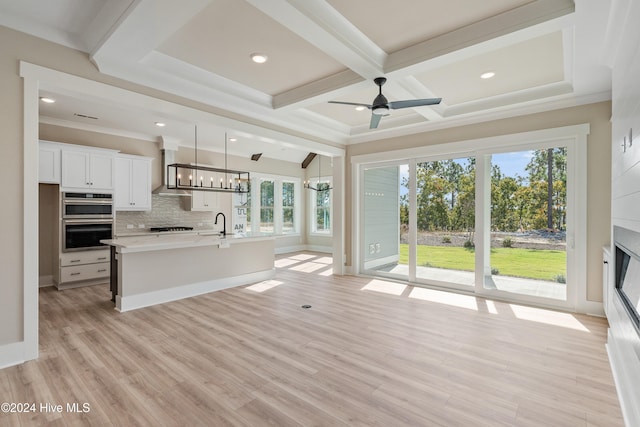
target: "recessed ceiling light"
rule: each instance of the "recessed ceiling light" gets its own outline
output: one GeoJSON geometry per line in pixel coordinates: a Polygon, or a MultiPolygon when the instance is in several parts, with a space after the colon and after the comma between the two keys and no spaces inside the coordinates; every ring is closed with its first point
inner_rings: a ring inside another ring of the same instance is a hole
{"type": "Polygon", "coordinates": [[[362,111],[366,109],[366,107],[362,106],[359,106],[355,107],[355,110],[358,111],[362,111]]]}
{"type": "Polygon", "coordinates": [[[155,122],[155,125],[159,127],[163,127],[167,125],[166,124],[162,122],[155,122]]]}
{"type": "Polygon", "coordinates": [[[231,142],[235,142],[238,140],[235,138],[230,138],[229,141],[231,142]]]}
{"type": "Polygon", "coordinates": [[[42,102],[49,103],[54,103],[56,102],[55,99],[47,97],[41,97],[39,98],[42,102]]]}
{"type": "Polygon", "coordinates": [[[254,53],[250,55],[250,56],[253,62],[261,64],[266,62],[268,58],[266,55],[259,53],[254,53]]]}
{"type": "Polygon", "coordinates": [[[492,71],[488,71],[481,74],[480,77],[482,79],[489,79],[495,76],[496,73],[492,71]]]}

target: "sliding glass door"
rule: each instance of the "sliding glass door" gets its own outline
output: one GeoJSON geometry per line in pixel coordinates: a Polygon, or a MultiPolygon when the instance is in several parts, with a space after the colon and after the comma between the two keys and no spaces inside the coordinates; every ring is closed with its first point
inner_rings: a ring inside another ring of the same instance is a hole
{"type": "Polygon", "coordinates": [[[483,295],[528,302],[568,307],[577,297],[586,259],[585,218],[585,169],[580,162],[586,163],[586,147],[577,144],[578,138],[543,138],[538,142],[524,140],[512,142],[505,138],[496,142],[490,141],[472,151],[458,150],[455,156],[440,154],[396,161],[360,165],[360,226],[359,271],[372,275],[388,277],[426,285],[456,289],[483,295]]]}
{"type": "Polygon", "coordinates": [[[567,298],[566,282],[567,270],[566,236],[567,222],[571,218],[567,209],[567,147],[553,147],[496,154],[490,156],[490,235],[488,249],[490,256],[490,274],[484,279],[484,288],[563,301],[567,298]]]}
{"type": "Polygon", "coordinates": [[[475,266],[474,241],[475,219],[475,159],[471,157],[464,157],[417,162],[415,171],[416,183],[416,221],[414,225],[416,232],[416,281],[437,284],[441,286],[458,285],[473,287],[475,266]]]}

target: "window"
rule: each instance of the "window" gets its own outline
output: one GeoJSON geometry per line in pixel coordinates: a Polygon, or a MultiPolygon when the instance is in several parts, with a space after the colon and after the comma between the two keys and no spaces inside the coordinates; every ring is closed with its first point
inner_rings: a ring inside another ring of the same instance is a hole
{"type": "Polygon", "coordinates": [[[247,230],[271,234],[292,234],[299,233],[300,207],[299,203],[301,183],[299,179],[288,177],[283,177],[254,174],[252,178],[252,183],[247,205],[247,230]]]}
{"type": "Polygon", "coordinates": [[[295,216],[295,184],[292,182],[282,182],[282,233],[291,233],[296,231],[295,216]]]}
{"type": "Polygon", "coordinates": [[[331,210],[332,202],[331,198],[332,192],[327,189],[332,186],[331,179],[327,178],[321,178],[319,179],[311,180],[311,185],[315,187],[319,190],[324,190],[326,191],[311,191],[311,216],[310,221],[312,233],[331,235],[331,210]]]}
{"type": "Polygon", "coordinates": [[[275,204],[274,197],[274,181],[265,179],[262,179],[260,185],[260,224],[259,231],[265,233],[274,233],[274,208],[275,204]]]}
{"type": "Polygon", "coordinates": [[[251,191],[248,193],[246,193],[246,202],[244,205],[246,208],[246,230],[247,232],[251,232],[252,228],[251,227],[251,208],[252,204],[251,191]]]}

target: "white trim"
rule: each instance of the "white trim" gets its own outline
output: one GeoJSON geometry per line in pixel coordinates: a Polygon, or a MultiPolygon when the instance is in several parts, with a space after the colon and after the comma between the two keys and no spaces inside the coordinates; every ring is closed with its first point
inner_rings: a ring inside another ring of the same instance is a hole
{"type": "Polygon", "coordinates": [[[308,251],[326,253],[333,254],[332,246],[312,245],[294,245],[292,246],[281,247],[279,248],[275,247],[275,254],[285,254],[299,252],[304,251],[308,251]]]}
{"type": "Polygon", "coordinates": [[[39,234],[38,208],[39,204],[38,190],[39,136],[38,116],[39,112],[39,81],[29,76],[24,76],[25,63],[20,62],[20,73],[23,78],[23,211],[24,218],[23,225],[23,322],[24,360],[36,359],[38,355],[39,338],[38,333],[39,326],[38,303],[38,272],[39,258],[38,254],[39,234]]]}
{"type": "Polygon", "coordinates": [[[0,369],[2,369],[20,364],[27,360],[25,353],[25,342],[14,342],[16,343],[7,344],[0,346],[0,369]]]}
{"type": "Polygon", "coordinates": [[[620,399],[618,399],[626,426],[636,426],[640,425],[640,408],[637,404],[639,395],[637,382],[635,382],[635,378],[637,371],[633,372],[638,361],[636,354],[624,348],[626,346],[620,344],[613,331],[609,329],[606,347],[617,393],[620,399]]]}
{"type": "Polygon", "coordinates": [[[451,142],[433,145],[429,145],[405,149],[366,154],[351,157],[351,164],[368,164],[406,160],[412,158],[443,156],[453,157],[458,156],[464,156],[472,152],[486,150],[494,152],[501,150],[510,151],[505,147],[515,147],[522,145],[568,138],[574,138],[580,135],[588,135],[590,130],[590,124],[581,124],[576,125],[503,135],[451,142]]]}
{"type": "Polygon", "coordinates": [[[333,248],[332,246],[312,245],[306,245],[306,250],[316,252],[327,253],[332,254],[333,252],[333,248]]]}
{"type": "Polygon", "coordinates": [[[382,258],[378,258],[364,263],[364,268],[365,270],[369,270],[388,264],[394,263],[398,261],[399,257],[399,255],[390,255],[390,256],[382,258]]]}
{"type": "Polygon", "coordinates": [[[273,278],[275,275],[275,269],[266,270],[227,278],[218,279],[202,282],[166,289],[128,296],[122,296],[118,295],[116,298],[116,309],[121,312],[124,312],[155,305],[200,295],[220,290],[254,283],[273,278]]]}
{"type": "Polygon", "coordinates": [[[276,255],[283,254],[298,252],[302,251],[307,250],[307,246],[305,245],[294,245],[292,246],[280,247],[276,247],[274,251],[276,255]]]}

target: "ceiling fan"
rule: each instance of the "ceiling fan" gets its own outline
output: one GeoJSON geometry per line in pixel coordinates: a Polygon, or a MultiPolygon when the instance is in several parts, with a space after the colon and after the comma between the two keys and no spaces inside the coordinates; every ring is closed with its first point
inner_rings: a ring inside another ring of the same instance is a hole
{"type": "Polygon", "coordinates": [[[329,103],[360,106],[365,107],[371,110],[372,112],[370,124],[370,129],[377,128],[381,118],[384,116],[390,115],[390,110],[397,109],[431,105],[435,105],[441,103],[441,98],[417,99],[411,100],[395,101],[389,102],[386,97],[382,94],[382,86],[388,80],[384,77],[379,77],[374,79],[375,84],[379,87],[379,93],[374,100],[372,104],[368,104],[336,101],[329,101],[329,103]]]}

